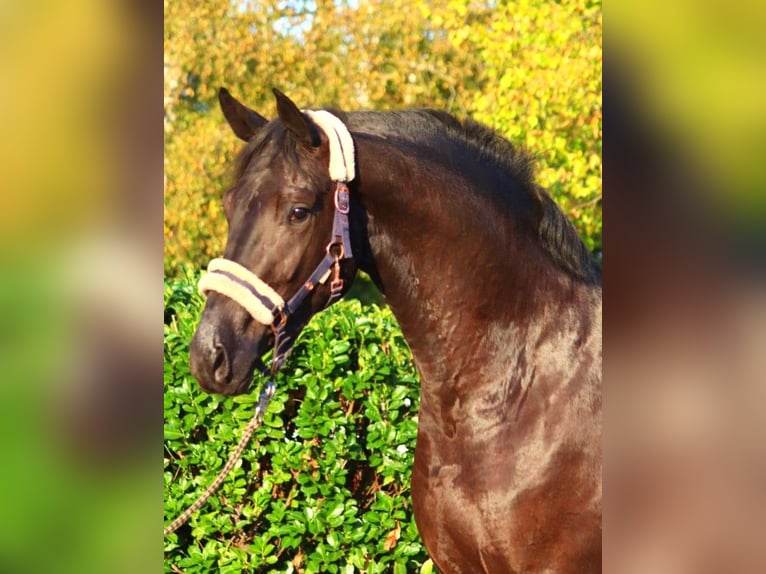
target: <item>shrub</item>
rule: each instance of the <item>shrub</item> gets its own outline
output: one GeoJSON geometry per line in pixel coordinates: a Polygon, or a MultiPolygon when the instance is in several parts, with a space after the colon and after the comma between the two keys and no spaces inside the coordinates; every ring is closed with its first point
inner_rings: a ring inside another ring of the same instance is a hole
{"type": "MultiPolygon", "coordinates": [[[[261,425],[240,461],[211,500],[180,529],[165,539],[165,571],[204,572],[396,572],[431,571],[415,525],[410,498],[410,481],[416,435],[419,385],[408,348],[390,310],[363,306],[357,301],[342,301],[310,321],[297,343],[289,360],[275,379],[277,390],[261,425]]],[[[215,477],[226,461],[253,412],[258,393],[228,398],[202,393],[188,369],[188,346],[204,301],[196,291],[194,274],[186,272],[184,277],[165,283],[165,428],[164,467],[166,524],[180,514],[215,477]]]]}

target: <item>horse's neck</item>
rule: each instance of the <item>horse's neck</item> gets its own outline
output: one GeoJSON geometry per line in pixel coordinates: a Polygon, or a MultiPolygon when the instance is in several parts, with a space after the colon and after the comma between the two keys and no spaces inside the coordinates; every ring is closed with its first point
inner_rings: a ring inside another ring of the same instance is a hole
{"type": "MultiPolygon", "coordinates": [[[[375,266],[370,273],[376,276],[412,350],[422,381],[422,408],[440,417],[448,402],[480,400],[482,386],[490,393],[519,393],[535,377],[541,380],[554,380],[535,370],[540,352],[550,357],[553,370],[561,358],[583,346],[583,338],[600,331],[594,327],[600,319],[598,290],[574,281],[554,265],[525,226],[509,224],[472,199],[455,203],[449,187],[455,185],[455,174],[446,174],[441,182],[435,166],[414,166],[410,157],[389,152],[373,143],[359,152],[360,172],[365,177],[359,191],[368,217],[367,226],[370,254],[375,266]],[[576,313],[574,309],[591,308],[592,313],[576,313]]],[[[594,350],[600,343],[589,341],[594,350]]]]}

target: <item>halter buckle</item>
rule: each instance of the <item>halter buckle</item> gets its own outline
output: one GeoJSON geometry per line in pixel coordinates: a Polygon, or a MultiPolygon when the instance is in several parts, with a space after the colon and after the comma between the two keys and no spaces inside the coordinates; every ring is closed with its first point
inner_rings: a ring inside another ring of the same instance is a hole
{"type": "Polygon", "coordinates": [[[287,315],[282,307],[275,307],[272,312],[274,319],[272,327],[277,330],[283,329],[287,322],[287,315]]]}
{"type": "Polygon", "coordinates": [[[330,286],[330,290],[331,298],[335,298],[341,295],[343,288],[344,284],[344,280],[339,278],[340,279],[335,279],[331,281],[330,286]]]}
{"type": "Polygon", "coordinates": [[[337,244],[340,248],[340,254],[335,256],[335,260],[332,266],[332,278],[330,282],[330,298],[328,304],[332,303],[341,296],[344,285],[344,281],[341,277],[340,272],[340,260],[343,256],[343,244],[337,244]]]}
{"type": "Polygon", "coordinates": [[[336,210],[340,213],[345,215],[349,213],[349,191],[346,183],[339,180],[336,185],[334,200],[336,210]]]}

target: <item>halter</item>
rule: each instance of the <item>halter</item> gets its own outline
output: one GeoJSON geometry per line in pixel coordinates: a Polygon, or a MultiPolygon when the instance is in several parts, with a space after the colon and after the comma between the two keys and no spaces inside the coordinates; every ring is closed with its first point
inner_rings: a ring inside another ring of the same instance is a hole
{"type": "Polygon", "coordinates": [[[334,220],[331,238],[325,249],[325,255],[313,272],[292,297],[286,301],[269,285],[239,263],[223,258],[215,258],[208,264],[208,272],[199,281],[198,288],[205,297],[211,291],[225,295],[240,304],[257,321],[271,327],[274,334],[274,351],[271,369],[272,375],[281,367],[291,346],[291,341],[285,335],[285,327],[290,316],[294,314],[306,297],[319,285],[323,285],[330,281],[330,294],[325,308],[341,298],[345,281],[340,276],[340,261],[353,259],[350,237],[348,216],[350,199],[347,183],[355,177],[354,150],[353,140],[347,128],[337,117],[326,111],[304,111],[328,137],[330,148],[329,172],[334,184],[334,220]]]}

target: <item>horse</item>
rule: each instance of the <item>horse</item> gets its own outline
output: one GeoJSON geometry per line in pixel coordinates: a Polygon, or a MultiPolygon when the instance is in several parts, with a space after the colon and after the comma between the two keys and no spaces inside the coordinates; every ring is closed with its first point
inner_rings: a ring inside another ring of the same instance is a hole
{"type": "Polygon", "coordinates": [[[190,370],[204,391],[228,395],[247,392],[256,368],[265,368],[262,357],[273,348],[274,368],[278,368],[308,319],[346,293],[359,270],[369,275],[398,320],[420,377],[421,397],[411,489],[416,526],[432,561],[441,573],[584,573],[601,572],[601,270],[574,228],[546,191],[534,182],[532,161],[526,153],[480,123],[431,109],[384,112],[303,111],[275,88],[277,117],[269,121],[221,88],[218,101],[228,124],[245,145],[237,162],[235,183],[222,197],[229,230],[223,258],[214,260],[199,285],[208,297],[190,347],[190,370]]]}

